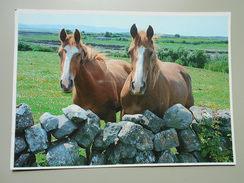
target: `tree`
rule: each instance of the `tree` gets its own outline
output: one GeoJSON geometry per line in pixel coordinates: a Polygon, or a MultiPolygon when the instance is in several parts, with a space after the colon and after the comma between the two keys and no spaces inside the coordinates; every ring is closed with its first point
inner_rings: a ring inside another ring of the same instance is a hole
{"type": "Polygon", "coordinates": [[[175,38],[180,38],[180,35],[179,34],[175,34],[175,38]]]}

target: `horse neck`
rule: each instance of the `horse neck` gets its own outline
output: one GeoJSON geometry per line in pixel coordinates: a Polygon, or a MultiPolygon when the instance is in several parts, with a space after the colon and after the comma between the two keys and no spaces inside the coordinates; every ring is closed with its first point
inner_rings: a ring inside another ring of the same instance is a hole
{"type": "Polygon", "coordinates": [[[149,70],[147,78],[147,81],[149,84],[148,88],[149,86],[152,90],[154,88],[158,80],[158,78],[160,74],[159,62],[160,62],[156,57],[155,59],[155,64],[153,64],[149,70]]]}
{"type": "Polygon", "coordinates": [[[77,71],[74,80],[75,80],[75,84],[76,90],[79,90],[79,93],[91,93],[91,89],[92,90],[96,89],[96,87],[98,80],[102,80],[105,76],[107,68],[105,62],[92,59],[94,60],[88,60],[84,61],[84,63],[79,65],[79,67],[77,67],[77,71]]]}

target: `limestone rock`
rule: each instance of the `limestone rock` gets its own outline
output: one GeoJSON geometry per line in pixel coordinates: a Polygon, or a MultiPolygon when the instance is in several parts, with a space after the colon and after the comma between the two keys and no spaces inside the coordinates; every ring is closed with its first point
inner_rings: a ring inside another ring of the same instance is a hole
{"type": "Polygon", "coordinates": [[[61,115],[57,116],[57,117],[59,121],[58,126],[58,128],[52,132],[52,135],[57,139],[61,139],[68,136],[72,133],[77,129],[77,126],[64,115],[61,115]]]}
{"type": "Polygon", "coordinates": [[[185,152],[200,151],[201,149],[199,140],[195,133],[193,132],[191,128],[190,128],[183,130],[179,130],[178,135],[180,140],[180,144],[181,144],[183,149],[185,152]]]}
{"type": "Polygon", "coordinates": [[[157,162],[158,163],[176,163],[178,161],[176,156],[172,151],[168,150],[163,150],[165,151],[162,151],[159,155],[157,162]]]}
{"type": "Polygon", "coordinates": [[[48,145],[48,141],[47,132],[40,126],[42,125],[39,124],[32,126],[26,129],[25,132],[25,137],[31,151],[35,153],[47,149],[49,144],[48,145]]]}
{"type": "Polygon", "coordinates": [[[62,109],[62,110],[67,118],[72,121],[76,123],[81,123],[83,121],[87,120],[88,116],[87,118],[88,112],[79,106],[75,104],[73,104],[66,107],[62,109]]]}
{"type": "Polygon", "coordinates": [[[47,160],[49,165],[52,166],[69,166],[84,165],[85,163],[85,158],[80,155],[79,153],[79,149],[77,143],[74,141],[61,141],[55,143],[48,149],[47,156],[47,160]]]}
{"type": "Polygon", "coordinates": [[[140,151],[139,153],[138,151],[135,157],[135,163],[138,164],[143,164],[154,163],[156,160],[156,158],[153,152],[151,151],[140,151]]]}
{"type": "Polygon", "coordinates": [[[179,146],[179,142],[176,130],[174,129],[170,129],[166,130],[156,134],[154,140],[154,150],[157,151],[161,151],[171,148],[179,146]]]}
{"type": "Polygon", "coordinates": [[[192,111],[194,117],[199,124],[201,122],[212,123],[213,119],[213,111],[211,109],[204,107],[192,106],[190,109],[190,111],[192,111]]]}
{"type": "Polygon", "coordinates": [[[45,112],[40,118],[40,122],[42,126],[47,132],[57,129],[59,121],[59,119],[55,116],[49,113],[50,112],[45,112]]]}
{"type": "Polygon", "coordinates": [[[169,108],[165,113],[163,118],[165,122],[167,127],[179,129],[185,129],[189,127],[192,121],[192,116],[191,112],[182,105],[180,104],[175,104],[175,105],[169,108]]]}
{"type": "Polygon", "coordinates": [[[20,136],[16,136],[15,139],[15,154],[18,154],[23,151],[27,149],[27,145],[25,141],[24,137],[20,136]]]}
{"type": "Polygon", "coordinates": [[[16,129],[15,128],[16,132],[22,132],[27,128],[33,125],[34,123],[34,122],[30,108],[27,104],[21,104],[16,107],[16,127],[15,125],[16,129]]]}

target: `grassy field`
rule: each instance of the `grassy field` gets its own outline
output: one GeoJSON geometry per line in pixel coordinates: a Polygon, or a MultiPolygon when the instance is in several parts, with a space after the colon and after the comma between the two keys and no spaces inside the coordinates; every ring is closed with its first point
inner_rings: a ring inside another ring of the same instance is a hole
{"type": "MultiPolygon", "coordinates": [[[[57,53],[53,52],[18,51],[17,81],[17,94],[16,103],[27,103],[31,108],[34,117],[35,123],[39,123],[39,118],[45,111],[57,115],[62,113],[61,109],[72,103],[72,95],[62,93],[59,84],[60,77],[59,60],[57,53]]],[[[195,105],[204,106],[214,109],[221,109],[230,108],[229,89],[229,76],[227,73],[215,72],[197,68],[187,67],[188,72],[189,71],[192,78],[193,89],[193,93],[195,100],[195,105]]]]}
{"type": "MultiPolygon", "coordinates": [[[[228,47],[227,40],[213,37],[212,38],[204,37],[168,37],[161,36],[156,39],[158,49],[167,48],[174,48],[183,47],[189,49],[201,49],[211,51],[227,51],[228,47]]],[[[93,43],[97,44],[114,45],[119,45],[124,46],[125,49],[129,45],[131,40],[128,34],[124,33],[116,33],[111,35],[111,37],[106,37],[106,40],[99,40],[98,38],[104,37],[104,33],[83,33],[82,35],[82,39],[84,43],[93,43]]],[[[26,34],[29,32],[22,31],[22,32],[19,36],[19,40],[24,41],[32,41],[53,40],[59,40],[59,35],[57,32],[49,35],[39,33],[35,35],[36,34],[26,34]]]]}

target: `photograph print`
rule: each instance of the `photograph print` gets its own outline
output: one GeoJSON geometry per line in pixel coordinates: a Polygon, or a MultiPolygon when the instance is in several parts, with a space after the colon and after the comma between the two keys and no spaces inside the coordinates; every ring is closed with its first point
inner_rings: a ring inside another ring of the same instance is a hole
{"type": "Polygon", "coordinates": [[[230,56],[230,13],[185,13],[86,11],[16,10],[15,15],[15,54],[14,77],[11,170],[107,167],[168,166],[235,165],[234,141],[231,97],[230,56]]]}

